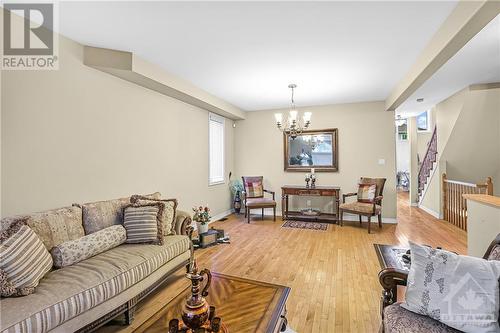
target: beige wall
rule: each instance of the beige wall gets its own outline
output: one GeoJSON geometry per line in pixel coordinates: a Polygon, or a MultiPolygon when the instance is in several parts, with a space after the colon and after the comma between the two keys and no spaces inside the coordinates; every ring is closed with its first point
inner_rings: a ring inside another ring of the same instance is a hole
{"type": "MultiPolygon", "coordinates": [[[[344,193],[355,191],[360,176],[384,177],[388,179],[384,193],[383,216],[387,218],[396,218],[395,167],[395,142],[394,113],[384,111],[384,102],[371,102],[302,108],[313,113],[312,124],[312,129],[339,128],[339,172],[329,173],[317,173],[318,185],[339,185],[344,193]],[[378,159],[385,159],[385,165],[378,165],[378,159]]],[[[289,110],[275,111],[266,111],[248,112],[244,121],[238,121],[235,133],[235,159],[237,175],[263,175],[265,179],[265,186],[275,191],[279,200],[281,193],[281,186],[287,184],[304,184],[304,173],[290,172],[283,172],[283,136],[276,128],[274,120],[274,112],[281,112],[285,113],[289,110]]],[[[334,208],[325,201],[321,201],[317,207],[328,211],[334,208]]],[[[294,202],[295,206],[304,206],[305,202],[294,202]]]]}
{"type": "MultiPolygon", "coordinates": [[[[500,88],[495,89],[468,90],[465,97],[461,110],[444,148],[441,152],[440,158],[446,161],[448,178],[473,183],[484,183],[486,178],[490,176],[495,178],[500,168],[500,88]]],[[[438,114],[438,127],[442,122],[442,117],[450,110],[442,109],[438,114]]],[[[494,182],[500,182],[500,179],[493,179],[494,182]]]]}
{"type": "Polygon", "coordinates": [[[500,89],[475,89],[465,88],[437,105],[434,110],[437,124],[438,156],[440,167],[431,181],[428,189],[422,201],[422,206],[442,214],[441,195],[441,176],[444,171],[449,179],[475,183],[484,183],[487,177],[492,176],[494,185],[494,193],[500,194],[500,89]]]}
{"type": "MultiPolygon", "coordinates": [[[[1,125],[2,155],[2,216],[42,210],[69,205],[74,202],[85,202],[127,196],[131,194],[161,191],[164,197],[177,197],[181,208],[188,209],[195,204],[209,204],[213,209],[214,215],[230,209],[230,197],[227,184],[208,187],[208,112],[83,65],[82,60],[83,47],[61,36],[60,41],[60,69],[56,71],[9,71],[2,73],[2,121],[1,125]]],[[[232,121],[226,121],[227,160],[226,175],[233,169],[233,134],[232,121]]]]}

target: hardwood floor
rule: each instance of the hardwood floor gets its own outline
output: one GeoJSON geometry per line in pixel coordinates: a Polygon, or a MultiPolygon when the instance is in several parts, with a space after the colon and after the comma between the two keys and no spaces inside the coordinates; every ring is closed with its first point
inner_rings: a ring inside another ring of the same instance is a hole
{"type": "MultiPolygon", "coordinates": [[[[292,287],[287,304],[289,324],[291,328],[298,332],[378,332],[380,320],[379,305],[381,289],[377,277],[380,268],[372,243],[408,245],[408,241],[412,241],[445,248],[460,253],[466,253],[466,233],[446,222],[435,218],[419,209],[408,205],[404,194],[398,194],[398,224],[384,224],[381,230],[374,222],[371,235],[367,233],[366,223],[361,227],[358,222],[345,222],[345,226],[329,225],[327,232],[281,228],[281,219],[274,222],[268,217],[263,222],[258,215],[253,215],[251,223],[247,224],[242,215],[232,215],[226,221],[214,223],[210,226],[223,228],[231,237],[231,243],[196,251],[195,255],[201,268],[207,267],[213,271],[292,287]]],[[[144,331],[142,323],[173,297],[178,286],[185,283],[184,279],[179,279],[150,299],[142,306],[131,327],[108,327],[102,331],[144,331]]]]}

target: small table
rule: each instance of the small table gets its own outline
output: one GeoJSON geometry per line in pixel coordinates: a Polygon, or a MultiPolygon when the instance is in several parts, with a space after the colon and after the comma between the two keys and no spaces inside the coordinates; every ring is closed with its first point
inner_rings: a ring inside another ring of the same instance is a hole
{"type": "Polygon", "coordinates": [[[320,185],[313,187],[309,187],[297,185],[286,185],[282,187],[282,215],[283,219],[298,219],[308,221],[323,221],[336,223],[338,222],[339,210],[340,187],[336,186],[320,185]],[[301,212],[293,211],[289,211],[289,195],[308,196],[313,196],[331,197],[335,205],[335,213],[321,213],[317,215],[306,215],[301,212]]]}
{"type": "MultiPolygon", "coordinates": [[[[207,300],[210,305],[215,306],[216,316],[221,317],[224,324],[228,329],[230,333],[251,333],[255,332],[272,333],[280,332],[281,327],[285,322],[286,308],[285,304],[290,291],[289,287],[261,282],[253,280],[225,275],[212,272],[212,281],[207,300]]],[[[147,328],[146,332],[168,332],[168,325],[170,320],[176,318],[181,319],[181,308],[190,293],[191,285],[184,289],[171,301],[160,310],[161,317],[147,328]]]]}
{"type": "Polygon", "coordinates": [[[408,248],[403,248],[391,245],[374,244],[375,251],[377,254],[381,268],[381,269],[390,268],[396,268],[405,271],[409,271],[410,267],[410,263],[403,260],[402,255],[407,252],[408,248]]]}

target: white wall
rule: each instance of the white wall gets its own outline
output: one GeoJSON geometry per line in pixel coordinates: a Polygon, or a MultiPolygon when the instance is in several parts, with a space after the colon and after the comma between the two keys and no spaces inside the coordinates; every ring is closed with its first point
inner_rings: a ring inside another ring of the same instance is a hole
{"type": "MultiPolygon", "coordinates": [[[[164,197],[173,197],[179,200],[180,208],[189,209],[192,205],[209,203],[215,214],[231,209],[229,185],[208,186],[208,112],[83,65],[82,60],[83,46],[61,36],[60,41],[60,69],[56,71],[6,71],[2,73],[1,173],[2,183],[2,216],[49,209],[69,205],[74,202],[86,202],[127,196],[136,193],[162,192],[164,197]]],[[[233,134],[232,121],[226,121],[226,176],[233,168],[233,134]]]]}
{"type": "Polygon", "coordinates": [[[397,172],[403,171],[405,172],[409,172],[410,168],[410,147],[409,140],[401,140],[397,138],[396,139],[396,153],[397,163],[396,161],[397,168],[397,172]]]}
{"type": "MultiPolygon", "coordinates": [[[[360,177],[386,177],[387,181],[384,193],[383,217],[396,218],[395,165],[395,138],[394,113],[385,111],[383,102],[366,103],[342,104],[317,107],[308,107],[302,109],[312,112],[312,129],[338,128],[339,142],[339,172],[317,174],[317,185],[339,185],[344,193],[355,191],[360,177]],[[378,159],[385,159],[385,165],[378,165],[378,159]]],[[[236,131],[235,162],[238,176],[264,175],[266,187],[276,191],[278,199],[281,195],[281,186],[288,184],[305,184],[303,172],[284,172],[283,157],[283,134],[275,127],[274,112],[288,113],[288,110],[270,110],[264,111],[248,112],[244,121],[238,121],[236,131]]],[[[333,210],[333,206],[327,201],[317,201],[313,199],[313,205],[325,211],[333,210]]],[[[296,201],[291,204],[296,207],[304,207],[304,201],[296,201]]]]}

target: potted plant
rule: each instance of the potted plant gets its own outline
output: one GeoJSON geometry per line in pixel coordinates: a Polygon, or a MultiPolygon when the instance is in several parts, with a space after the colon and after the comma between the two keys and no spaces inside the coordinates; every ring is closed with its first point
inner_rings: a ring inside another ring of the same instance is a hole
{"type": "Polygon", "coordinates": [[[204,207],[200,206],[198,207],[193,207],[193,211],[194,213],[193,217],[193,221],[195,221],[197,225],[197,229],[199,234],[204,233],[208,231],[208,221],[209,223],[211,217],[210,214],[210,210],[208,206],[204,207]]]}
{"type": "Polygon", "coordinates": [[[233,206],[235,213],[239,214],[242,206],[241,201],[241,197],[240,195],[243,190],[243,184],[241,180],[233,180],[235,181],[231,181],[230,186],[231,191],[234,197],[233,204],[233,206]]]}

